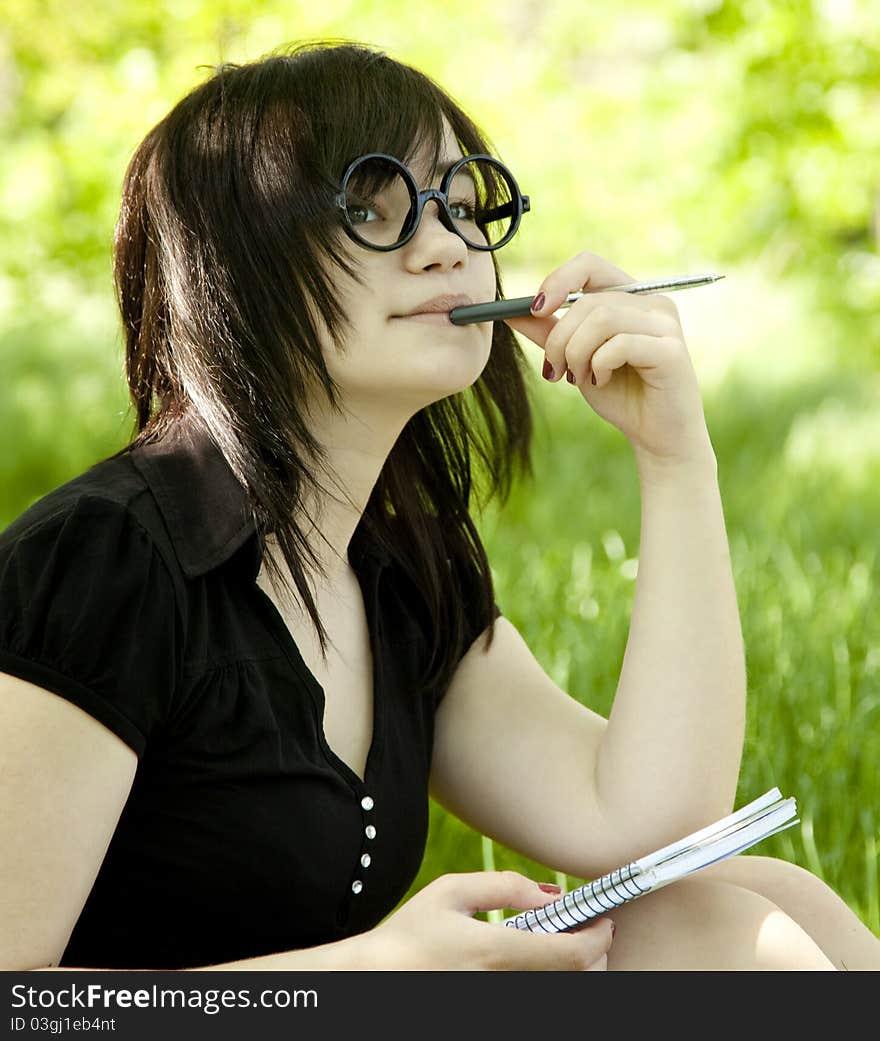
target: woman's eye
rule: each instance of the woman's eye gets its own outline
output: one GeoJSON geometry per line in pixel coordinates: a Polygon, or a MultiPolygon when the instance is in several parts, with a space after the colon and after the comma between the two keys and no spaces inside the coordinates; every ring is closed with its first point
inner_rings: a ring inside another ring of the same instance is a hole
{"type": "Polygon", "coordinates": [[[450,201],[450,208],[455,219],[470,221],[474,221],[476,216],[475,205],[467,201],[450,201]]]}
{"type": "Polygon", "coordinates": [[[377,216],[377,211],[371,207],[365,204],[360,204],[356,205],[348,205],[347,212],[353,223],[367,222],[368,218],[366,215],[371,213],[377,216]]]}

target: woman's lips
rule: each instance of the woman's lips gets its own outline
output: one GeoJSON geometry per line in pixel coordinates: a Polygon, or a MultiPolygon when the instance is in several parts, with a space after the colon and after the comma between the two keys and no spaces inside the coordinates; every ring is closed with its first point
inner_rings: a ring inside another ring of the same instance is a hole
{"type": "Polygon", "coordinates": [[[438,324],[458,328],[451,321],[449,317],[449,312],[424,312],[411,315],[396,316],[403,320],[426,322],[430,324],[438,324]]]}

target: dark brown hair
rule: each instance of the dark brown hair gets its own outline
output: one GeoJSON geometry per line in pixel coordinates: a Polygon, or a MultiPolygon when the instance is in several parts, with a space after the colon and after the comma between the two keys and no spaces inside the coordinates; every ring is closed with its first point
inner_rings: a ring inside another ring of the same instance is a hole
{"type": "MultiPolygon", "coordinates": [[[[331,205],[346,163],[359,154],[378,150],[408,162],[426,146],[435,171],[443,143],[443,116],[448,120],[464,154],[494,151],[484,134],[431,78],[365,44],[324,40],[283,47],[252,63],[222,65],[174,106],[137,147],[126,171],[115,238],[114,277],[126,342],[126,371],[136,417],[132,442],[118,454],[159,438],[184,415],[196,412],[246,490],[260,537],[273,532],[326,655],[326,636],[301,561],[307,556],[318,571],[319,563],[295,517],[306,487],[318,488],[324,458],[302,408],[307,389],[321,387],[332,407],[339,408],[337,389],[325,366],[313,314],[321,315],[335,342],[342,343],[351,326],[333,291],[333,264],[362,284],[350,250],[341,248],[339,211],[331,205]]],[[[421,687],[443,690],[465,648],[465,602],[489,625],[494,592],[489,562],[469,510],[473,493],[481,510],[493,496],[508,499],[515,463],[531,477],[530,448],[532,421],[521,348],[507,325],[495,322],[489,361],[474,386],[424,407],[408,421],[384,464],[360,523],[404,570],[419,592],[433,636],[432,654],[421,687]]],[[[263,558],[271,579],[292,592],[270,553],[263,558]]],[[[496,297],[503,296],[495,252],[496,297]]]]}

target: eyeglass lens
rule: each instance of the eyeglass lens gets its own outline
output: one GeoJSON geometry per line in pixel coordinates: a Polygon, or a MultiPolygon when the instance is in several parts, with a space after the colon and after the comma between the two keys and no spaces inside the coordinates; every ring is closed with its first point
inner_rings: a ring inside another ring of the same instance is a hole
{"type": "MultiPolygon", "coordinates": [[[[361,161],[351,173],[346,187],[345,204],[348,220],[354,234],[366,243],[383,247],[394,246],[409,234],[415,219],[415,210],[411,193],[412,187],[397,166],[382,158],[371,157],[361,161]]],[[[516,211],[513,189],[503,170],[494,164],[482,159],[472,159],[459,168],[448,188],[449,209],[457,231],[469,244],[484,247],[500,243],[510,231],[516,211]]]]}

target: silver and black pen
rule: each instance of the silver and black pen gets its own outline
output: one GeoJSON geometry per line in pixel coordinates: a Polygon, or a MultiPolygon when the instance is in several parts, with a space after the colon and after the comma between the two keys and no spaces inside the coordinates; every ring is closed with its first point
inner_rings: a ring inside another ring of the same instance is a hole
{"type": "MultiPolygon", "coordinates": [[[[534,298],[530,296],[457,307],[448,313],[452,324],[461,325],[493,321],[506,318],[529,316],[531,304],[534,298]]],[[[611,286],[586,292],[580,291],[571,293],[558,307],[566,308],[585,295],[611,291],[643,294],[675,291],[713,283],[726,276],[716,274],[705,274],[671,279],[632,283],[616,286],[611,286]]]]}

